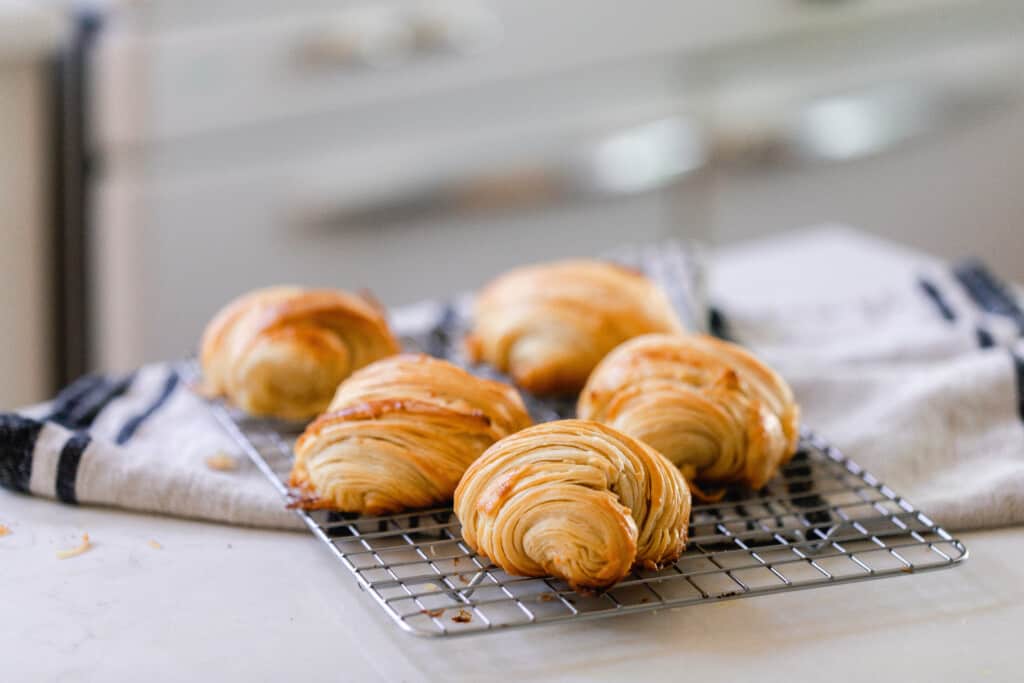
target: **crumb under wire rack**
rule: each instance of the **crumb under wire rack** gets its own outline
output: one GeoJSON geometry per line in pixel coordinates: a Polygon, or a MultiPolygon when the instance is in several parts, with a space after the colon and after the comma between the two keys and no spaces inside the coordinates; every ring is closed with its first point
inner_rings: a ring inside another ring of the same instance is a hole
{"type": "MultiPolygon", "coordinates": [[[[453,636],[641,612],[910,574],[954,566],[968,557],[965,546],[912,505],[815,434],[804,431],[798,452],[773,481],[759,492],[731,491],[719,502],[694,506],[687,549],[676,563],[660,571],[639,570],[604,593],[585,596],[558,579],[520,577],[507,574],[473,552],[461,538],[460,525],[450,507],[368,518],[330,511],[296,511],[312,532],[327,546],[358,583],[402,630],[421,636],[453,636]]],[[[216,418],[282,495],[283,501],[289,499],[288,477],[296,432],[272,421],[248,418],[220,404],[211,404],[216,418]]]]}

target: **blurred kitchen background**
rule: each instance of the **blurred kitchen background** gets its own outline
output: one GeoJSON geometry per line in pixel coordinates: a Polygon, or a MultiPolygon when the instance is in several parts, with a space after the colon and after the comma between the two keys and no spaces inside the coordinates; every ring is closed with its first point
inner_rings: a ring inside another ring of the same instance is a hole
{"type": "Polygon", "coordinates": [[[841,221],[949,258],[979,255],[1004,277],[1024,282],[1024,4],[1018,0],[390,0],[129,0],[110,2],[0,1],[0,408],[36,401],[84,371],[126,368],[190,352],[208,317],[228,299],[249,288],[283,282],[371,289],[389,306],[474,287],[502,268],[524,262],[599,252],[620,243],[677,237],[714,245],[826,221],[841,221]]]}

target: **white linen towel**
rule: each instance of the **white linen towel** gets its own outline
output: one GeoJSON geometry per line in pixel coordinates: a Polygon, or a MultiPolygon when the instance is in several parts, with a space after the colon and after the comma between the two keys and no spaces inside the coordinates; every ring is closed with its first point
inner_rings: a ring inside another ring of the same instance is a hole
{"type": "Polygon", "coordinates": [[[717,323],[779,370],[792,385],[808,425],[943,526],[954,530],[1024,523],[1024,318],[1019,299],[979,263],[965,263],[953,268],[938,260],[843,227],[822,227],[728,249],[714,264],[708,287],[719,311],[717,323]]]}
{"type": "MultiPolygon", "coordinates": [[[[709,289],[716,306],[710,317],[714,331],[752,347],[790,381],[804,410],[804,422],[946,527],[959,529],[1024,522],[1024,317],[1019,300],[978,263],[952,269],[938,260],[845,228],[824,227],[721,250],[712,261],[709,289]]],[[[302,526],[276,493],[212,418],[207,405],[185,386],[175,363],[145,367],[127,378],[85,377],[45,405],[0,417],[0,485],[68,502],[92,503],[249,525],[288,528],[302,526]],[[221,461],[233,463],[235,470],[215,469],[221,461]]],[[[457,340],[466,319],[466,297],[452,304],[430,302],[394,311],[393,325],[409,346],[444,356],[457,356],[457,340]]],[[[625,261],[639,263],[666,287],[687,319],[703,314],[693,301],[701,276],[685,252],[673,246],[619,252],[625,261]]],[[[550,419],[570,412],[572,403],[527,399],[536,418],[550,419]]]]}

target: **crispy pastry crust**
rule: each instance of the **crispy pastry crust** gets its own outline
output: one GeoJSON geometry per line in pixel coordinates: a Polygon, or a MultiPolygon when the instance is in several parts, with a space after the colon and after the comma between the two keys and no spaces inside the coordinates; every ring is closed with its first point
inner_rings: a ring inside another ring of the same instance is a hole
{"type": "Polygon", "coordinates": [[[633,567],[656,568],[676,561],[685,546],[691,503],[688,487],[679,470],[648,445],[599,423],[582,420],[563,420],[536,425],[498,441],[468,468],[455,493],[455,512],[462,524],[463,538],[470,546],[509,573],[524,576],[555,576],[566,580],[574,589],[587,591],[604,589],[625,577],[633,567]]]}
{"type": "Polygon", "coordinates": [[[557,394],[577,392],[600,359],[621,342],[639,335],[656,332],[681,332],[683,328],[665,294],[652,282],[637,271],[610,263],[588,260],[568,260],[514,269],[498,277],[481,291],[476,300],[473,332],[466,339],[466,350],[474,362],[486,362],[511,375],[519,386],[535,394],[557,394]]]}
{"type": "Polygon", "coordinates": [[[332,290],[307,290],[296,287],[273,287],[252,292],[233,301],[218,313],[206,328],[202,339],[200,358],[203,370],[202,392],[209,396],[223,397],[251,414],[294,420],[308,419],[325,409],[339,383],[356,370],[375,360],[397,353],[400,347],[379,309],[359,296],[332,290]]]}
{"type": "Polygon", "coordinates": [[[577,404],[577,415],[610,425],[653,446],[689,476],[712,485],[741,483],[758,490],[792,457],[799,437],[799,408],[788,385],[779,375],[742,347],[704,335],[646,335],[626,342],[607,355],[590,376],[577,404]]]}
{"type": "Polygon", "coordinates": [[[386,514],[448,502],[467,466],[496,440],[530,425],[530,419],[516,389],[499,382],[479,378],[446,361],[422,355],[398,355],[373,363],[354,374],[339,387],[328,411],[311,423],[296,443],[291,482],[302,494],[296,505],[306,508],[327,508],[366,514],[386,514]]]}

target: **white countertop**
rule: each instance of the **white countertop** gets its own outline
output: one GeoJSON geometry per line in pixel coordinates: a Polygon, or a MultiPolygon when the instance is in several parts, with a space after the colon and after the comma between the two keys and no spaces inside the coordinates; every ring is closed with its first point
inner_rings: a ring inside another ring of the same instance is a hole
{"type": "Polygon", "coordinates": [[[972,559],[951,570],[569,625],[557,625],[443,641],[417,638],[400,632],[311,534],[252,530],[115,511],[74,507],[0,491],[0,521],[14,531],[0,540],[0,656],[6,681],[351,680],[416,681],[427,680],[757,680],[765,681],[819,678],[835,681],[1019,680],[1019,629],[1024,620],[1024,528],[963,534],[972,559]],[[96,547],[81,556],[58,561],[55,551],[76,546],[82,532],[88,532],[96,547]]]}

